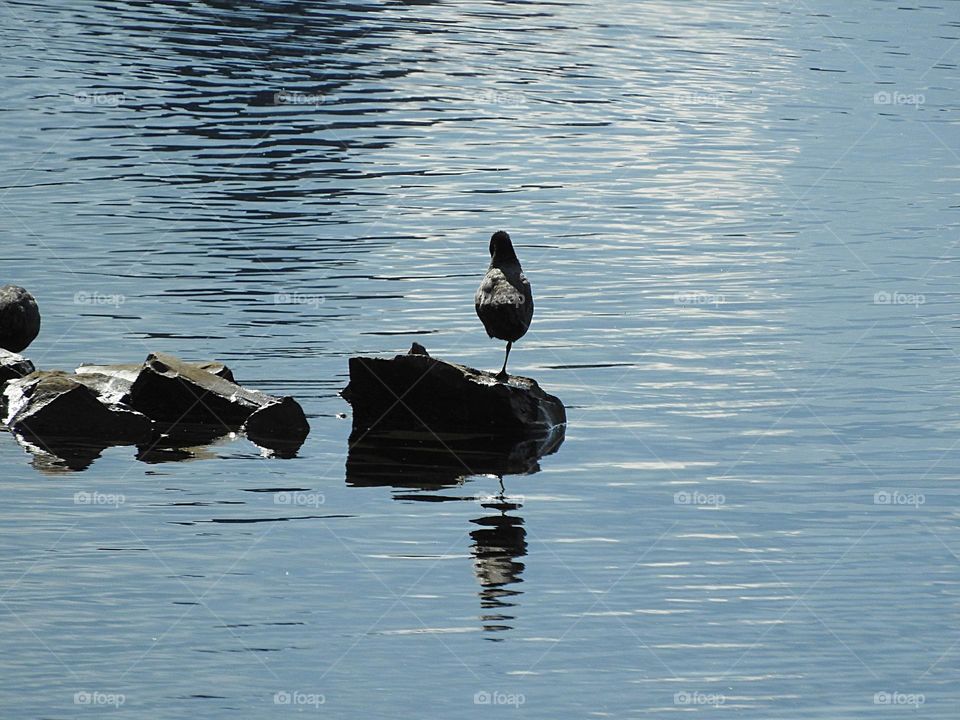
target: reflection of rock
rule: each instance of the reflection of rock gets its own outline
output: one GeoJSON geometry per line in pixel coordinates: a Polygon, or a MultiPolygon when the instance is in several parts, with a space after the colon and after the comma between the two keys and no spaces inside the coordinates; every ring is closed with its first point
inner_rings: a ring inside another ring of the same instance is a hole
{"type": "MultiPolygon", "coordinates": [[[[136,459],[151,464],[216,458],[214,446],[235,439],[235,434],[198,426],[166,426],[158,424],[152,436],[138,445],[136,459]]],[[[85,470],[109,447],[125,443],[109,442],[71,438],[31,437],[14,433],[14,437],[22,447],[34,456],[31,464],[38,470],[46,474],[85,470]]]]}
{"type": "Polygon", "coordinates": [[[41,321],[38,306],[32,295],[22,287],[11,285],[0,286],[0,347],[13,352],[18,353],[25,349],[35,339],[39,332],[41,321]]]}
{"type": "Polygon", "coordinates": [[[93,443],[49,438],[42,440],[21,435],[14,433],[14,437],[21,446],[34,457],[30,463],[36,470],[44,474],[62,474],[68,472],[86,470],[110,444],[104,443],[93,443]]]}
{"type": "Polygon", "coordinates": [[[371,433],[355,429],[350,438],[346,469],[346,482],[354,486],[388,486],[433,489],[458,485],[465,476],[486,474],[501,476],[511,474],[529,474],[539,471],[539,458],[557,451],[564,438],[564,425],[553,427],[545,436],[534,438],[514,438],[471,434],[434,436],[422,433],[401,432],[371,433]]]}
{"type": "Polygon", "coordinates": [[[161,424],[159,430],[149,442],[138,444],[136,458],[142,462],[150,464],[205,459],[211,459],[217,456],[212,447],[234,439],[235,435],[217,427],[179,424],[175,425],[166,425],[161,424]]]}
{"type": "Polygon", "coordinates": [[[500,497],[496,502],[484,503],[482,507],[499,510],[500,514],[475,519],[470,521],[482,527],[470,533],[474,541],[473,549],[475,575],[483,588],[480,592],[481,606],[484,610],[501,612],[488,612],[483,615],[484,629],[492,631],[511,629],[505,623],[515,618],[511,615],[505,614],[504,610],[515,605],[508,599],[521,594],[520,590],[514,590],[506,587],[523,581],[521,577],[525,564],[516,560],[526,555],[527,546],[522,517],[506,515],[509,510],[519,509],[520,505],[511,503],[500,497]]]}
{"type": "Polygon", "coordinates": [[[461,432],[478,432],[516,436],[522,434],[542,434],[552,427],[566,422],[565,408],[559,399],[542,391],[535,380],[512,375],[507,381],[498,381],[493,374],[432,358],[420,347],[414,347],[410,353],[392,358],[354,357],[349,360],[350,382],[341,394],[352,405],[354,427],[378,431],[419,429],[438,433],[461,432]]]}

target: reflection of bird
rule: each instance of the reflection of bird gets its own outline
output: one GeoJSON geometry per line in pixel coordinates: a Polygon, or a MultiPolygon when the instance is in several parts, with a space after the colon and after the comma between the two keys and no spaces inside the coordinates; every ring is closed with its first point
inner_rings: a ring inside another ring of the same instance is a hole
{"type": "Polygon", "coordinates": [[[513,627],[507,623],[515,619],[510,610],[517,603],[513,600],[523,593],[509,586],[523,582],[522,574],[526,565],[518,560],[527,554],[526,532],[521,517],[508,515],[508,511],[521,508],[520,503],[509,500],[505,495],[502,478],[500,494],[490,501],[481,503],[484,508],[498,510],[500,514],[475,519],[470,521],[482,527],[470,533],[474,541],[472,549],[476,576],[483,588],[480,592],[481,606],[487,612],[482,616],[485,631],[509,630],[513,627]]]}
{"type": "Polygon", "coordinates": [[[491,262],[475,297],[475,307],[489,337],[507,341],[505,361],[497,379],[502,380],[507,379],[506,365],[513,342],[519,340],[527,331],[531,323],[534,309],[531,287],[523,272],[509,236],[505,231],[498,231],[491,236],[490,245],[491,262]]]}

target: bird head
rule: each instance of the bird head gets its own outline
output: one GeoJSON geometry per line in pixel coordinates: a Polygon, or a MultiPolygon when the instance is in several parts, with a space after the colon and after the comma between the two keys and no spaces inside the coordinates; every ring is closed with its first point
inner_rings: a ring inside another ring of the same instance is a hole
{"type": "Polygon", "coordinates": [[[518,261],[510,236],[506,232],[501,230],[494,233],[491,238],[489,248],[492,261],[495,264],[502,262],[518,261]]]}

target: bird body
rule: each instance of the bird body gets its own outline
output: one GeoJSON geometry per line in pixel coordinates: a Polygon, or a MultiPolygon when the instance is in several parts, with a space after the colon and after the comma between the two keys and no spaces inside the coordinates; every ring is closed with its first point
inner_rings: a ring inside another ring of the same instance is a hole
{"type": "Polygon", "coordinates": [[[0,286],[0,349],[5,349],[11,352],[18,353],[27,348],[39,333],[41,321],[39,310],[35,299],[28,291],[21,287],[13,285],[0,286]]]}
{"type": "Polygon", "coordinates": [[[476,311],[489,337],[507,341],[506,357],[503,367],[497,377],[504,380],[507,376],[506,366],[512,344],[525,335],[531,323],[534,309],[531,286],[524,274],[508,233],[499,230],[491,237],[490,246],[491,262],[475,296],[476,311]]]}

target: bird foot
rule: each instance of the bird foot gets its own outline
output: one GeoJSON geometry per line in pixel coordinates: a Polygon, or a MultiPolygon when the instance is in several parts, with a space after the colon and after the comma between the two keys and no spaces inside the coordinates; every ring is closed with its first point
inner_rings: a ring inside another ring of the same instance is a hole
{"type": "Polygon", "coordinates": [[[501,370],[495,377],[498,381],[504,382],[508,380],[509,376],[505,370],[501,370]]]}

